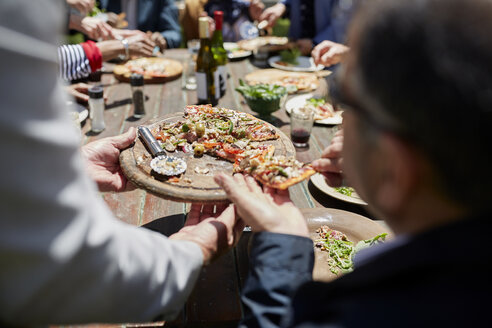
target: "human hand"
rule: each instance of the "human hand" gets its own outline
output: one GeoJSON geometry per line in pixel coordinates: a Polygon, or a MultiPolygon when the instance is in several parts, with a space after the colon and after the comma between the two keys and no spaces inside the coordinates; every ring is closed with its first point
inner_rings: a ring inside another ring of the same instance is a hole
{"type": "Polygon", "coordinates": [[[65,86],[65,90],[78,101],[86,103],[89,101],[88,90],[91,86],[85,83],[76,83],[78,84],[73,84],[65,86]]]}
{"type": "Polygon", "coordinates": [[[107,22],[111,27],[116,28],[118,24],[119,17],[116,13],[112,12],[106,12],[107,20],[107,22]]]}
{"type": "Polygon", "coordinates": [[[308,231],[305,219],[299,209],[294,205],[290,199],[288,190],[280,190],[267,187],[261,188],[251,176],[246,177],[238,173],[232,177],[223,173],[220,173],[214,177],[215,182],[225,191],[229,199],[234,203],[237,212],[243,221],[247,224],[251,226],[254,231],[267,231],[275,233],[279,233],[303,236],[308,237],[308,231]]]}
{"type": "Polygon", "coordinates": [[[79,13],[83,16],[87,15],[90,11],[91,12],[94,7],[95,3],[94,0],[66,0],[67,4],[72,7],[79,11],[79,13]]]}
{"type": "Polygon", "coordinates": [[[312,49],[313,49],[313,43],[311,39],[300,39],[296,41],[296,45],[300,51],[302,55],[308,55],[310,54],[312,49]]]}
{"type": "Polygon", "coordinates": [[[207,15],[209,14],[205,11],[202,11],[199,15],[199,17],[207,17],[208,21],[209,29],[210,34],[212,35],[214,33],[215,29],[215,22],[213,18],[207,15]]]}
{"type": "Polygon", "coordinates": [[[150,40],[151,40],[159,47],[161,51],[167,49],[167,42],[165,38],[163,37],[161,33],[157,32],[147,32],[147,36],[149,36],[150,40]]]}
{"type": "Polygon", "coordinates": [[[127,182],[126,178],[122,172],[119,163],[119,159],[120,151],[126,148],[132,144],[136,137],[136,130],[131,128],[124,134],[117,136],[105,138],[89,143],[80,148],[82,155],[87,161],[86,166],[88,175],[97,183],[100,191],[120,191],[124,190],[127,182]]]}
{"type": "Polygon", "coordinates": [[[255,21],[259,21],[259,19],[265,7],[265,6],[261,0],[251,0],[249,8],[249,14],[252,20],[255,21]]]}
{"type": "MultiPolygon", "coordinates": [[[[65,90],[79,102],[86,103],[89,101],[88,91],[92,86],[88,84],[84,83],[75,83],[77,84],[73,84],[65,86],[65,90]]],[[[104,99],[106,102],[107,98],[107,95],[104,95],[104,99]]]]}
{"type": "Polygon", "coordinates": [[[343,180],[342,171],[342,163],[343,159],[341,156],[343,145],[343,130],[338,130],[334,136],[330,144],[322,153],[321,158],[312,162],[313,168],[324,175],[326,179],[328,184],[333,187],[337,187],[342,185],[343,180]]]}
{"type": "Polygon", "coordinates": [[[313,50],[311,54],[316,65],[320,64],[328,67],[339,63],[343,58],[343,56],[350,50],[347,46],[327,40],[325,40],[316,46],[313,50]]]}
{"type": "Polygon", "coordinates": [[[153,51],[155,46],[154,42],[148,38],[146,34],[137,34],[127,39],[129,47],[130,55],[135,56],[142,57],[140,56],[148,57],[153,55],[153,51]]]}
{"type": "Polygon", "coordinates": [[[280,17],[285,13],[286,9],[285,5],[280,3],[277,3],[277,4],[264,10],[262,14],[260,16],[258,20],[258,21],[262,21],[264,20],[268,21],[268,23],[267,27],[273,27],[273,26],[280,17]]]}
{"type": "Polygon", "coordinates": [[[199,245],[202,251],[204,258],[204,264],[207,264],[227,251],[238,242],[244,227],[244,223],[235,215],[234,206],[225,204],[215,205],[215,214],[213,204],[192,204],[185,226],[176,233],[170,236],[170,239],[191,241],[199,245]]]}
{"type": "Polygon", "coordinates": [[[95,17],[83,17],[80,23],[80,27],[79,31],[85,34],[90,38],[96,40],[100,39],[107,40],[114,39],[115,37],[112,30],[112,27],[108,24],[95,17]]]}

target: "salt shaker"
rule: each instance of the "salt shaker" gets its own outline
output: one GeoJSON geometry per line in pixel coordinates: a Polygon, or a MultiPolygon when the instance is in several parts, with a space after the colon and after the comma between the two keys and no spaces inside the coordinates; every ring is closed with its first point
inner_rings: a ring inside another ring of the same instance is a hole
{"type": "Polygon", "coordinates": [[[89,96],[89,104],[91,123],[91,131],[98,133],[105,129],[104,114],[104,105],[103,92],[103,88],[99,86],[94,86],[88,90],[89,96]]]}
{"type": "Polygon", "coordinates": [[[134,73],[130,78],[130,82],[132,89],[132,96],[134,108],[134,118],[140,118],[145,115],[144,96],[143,88],[144,84],[144,80],[143,75],[134,73]]]}

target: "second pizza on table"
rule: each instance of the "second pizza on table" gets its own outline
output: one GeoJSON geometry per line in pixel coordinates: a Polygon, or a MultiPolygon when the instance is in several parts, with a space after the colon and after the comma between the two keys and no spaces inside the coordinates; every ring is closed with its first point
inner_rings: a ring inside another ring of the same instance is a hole
{"type": "Polygon", "coordinates": [[[246,82],[251,85],[262,84],[274,84],[283,86],[287,88],[289,94],[309,92],[316,90],[319,86],[318,77],[313,73],[293,72],[289,72],[276,69],[264,69],[260,70],[254,71],[245,76],[246,82]]]}
{"type": "Polygon", "coordinates": [[[129,82],[131,74],[136,73],[143,75],[145,83],[163,83],[177,78],[182,75],[183,68],[180,62],[171,59],[156,57],[144,57],[130,60],[122,65],[116,65],[113,71],[117,79],[123,82],[129,82]]]}

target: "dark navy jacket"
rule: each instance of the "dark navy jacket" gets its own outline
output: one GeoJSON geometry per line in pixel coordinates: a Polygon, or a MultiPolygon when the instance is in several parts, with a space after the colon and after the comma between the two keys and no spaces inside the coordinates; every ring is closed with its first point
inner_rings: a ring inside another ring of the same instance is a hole
{"type": "Polygon", "coordinates": [[[489,242],[492,229],[492,216],[464,220],[412,237],[406,242],[377,255],[359,266],[352,272],[330,283],[311,282],[311,273],[313,262],[313,244],[306,238],[262,232],[256,235],[252,242],[250,274],[244,288],[242,297],[245,314],[241,327],[433,327],[479,327],[492,326],[491,312],[492,296],[492,248],[489,242]]]}
{"type": "MultiPolygon", "coordinates": [[[[350,21],[357,0],[314,0],[314,15],[313,17],[315,25],[315,34],[312,40],[315,45],[325,40],[328,40],[340,43],[345,43],[346,33],[347,27],[350,21]]],[[[301,38],[303,28],[300,15],[301,10],[302,0],[281,0],[280,2],[287,6],[289,14],[290,22],[289,37],[296,39],[301,38]]]]}
{"type": "MultiPolygon", "coordinates": [[[[138,29],[145,32],[147,31],[160,32],[167,41],[168,48],[176,48],[180,46],[181,40],[181,30],[178,18],[178,11],[174,0],[138,0],[138,29]]],[[[110,12],[121,13],[121,0],[100,0],[100,7],[110,12]]]]}

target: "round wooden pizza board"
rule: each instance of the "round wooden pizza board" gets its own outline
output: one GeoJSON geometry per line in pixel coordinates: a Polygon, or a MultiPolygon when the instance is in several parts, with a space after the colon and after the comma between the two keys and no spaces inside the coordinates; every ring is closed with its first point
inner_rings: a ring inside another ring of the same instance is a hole
{"type": "Polygon", "coordinates": [[[250,73],[245,76],[245,79],[248,84],[255,84],[259,83],[270,84],[275,83],[275,82],[287,77],[298,78],[306,78],[310,80],[310,87],[306,89],[298,89],[297,93],[311,92],[315,90],[319,87],[318,75],[314,73],[296,72],[290,72],[277,69],[260,69],[262,70],[257,70],[250,73]]]}
{"type": "MultiPolygon", "coordinates": [[[[144,84],[156,84],[168,82],[176,79],[180,77],[183,71],[183,68],[180,62],[175,60],[165,58],[155,57],[148,57],[149,60],[162,62],[166,68],[166,73],[169,74],[165,77],[155,77],[148,75],[144,75],[144,84]]],[[[120,81],[129,83],[132,72],[124,65],[115,65],[113,72],[116,78],[120,81]]]]}
{"type": "MultiPolygon", "coordinates": [[[[131,147],[121,152],[120,157],[120,162],[123,172],[127,177],[131,181],[137,186],[165,199],[181,202],[198,202],[202,203],[211,202],[223,202],[227,200],[226,194],[222,190],[213,180],[214,175],[220,172],[232,174],[233,168],[233,164],[227,161],[210,156],[206,154],[201,157],[196,157],[192,153],[185,153],[181,151],[176,151],[168,154],[176,157],[183,158],[187,163],[187,171],[181,175],[178,182],[171,182],[169,178],[155,173],[150,167],[151,155],[138,137],[135,144],[131,147]],[[198,173],[194,170],[198,167],[204,173],[198,173]]],[[[275,155],[295,156],[295,149],[290,139],[278,129],[273,126],[270,126],[279,134],[280,138],[276,140],[261,142],[275,145],[275,155]]],[[[149,121],[143,124],[152,131],[164,122],[175,122],[184,117],[182,112],[167,115],[163,117],[149,121]]]]}

